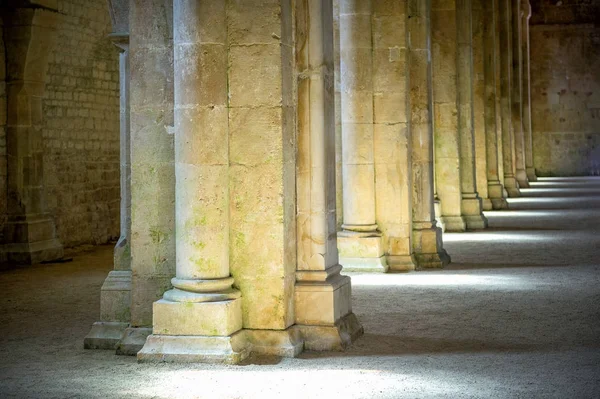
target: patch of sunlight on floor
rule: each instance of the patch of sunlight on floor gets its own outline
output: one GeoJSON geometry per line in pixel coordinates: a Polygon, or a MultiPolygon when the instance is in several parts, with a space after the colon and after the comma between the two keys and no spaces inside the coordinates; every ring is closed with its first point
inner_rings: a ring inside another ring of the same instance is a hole
{"type": "Polygon", "coordinates": [[[353,286],[388,286],[392,285],[399,286],[427,286],[431,287],[440,286],[468,286],[475,287],[479,286],[486,287],[508,287],[513,288],[522,286],[524,282],[521,277],[513,276],[483,275],[461,274],[442,272],[426,272],[419,274],[351,274],[353,286]]]}
{"type": "Polygon", "coordinates": [[[476,232],[461,232],[457,233],[445,232],[443,236],[443,242],[499,242],[497,241],[505,242],[530,242],[551,241],[557,239],[554,236],[546,234],[541,234],[530,231],[522,232],[516,232],[512,231],[508,232],[495,232],[480,231],[476,232]]]}

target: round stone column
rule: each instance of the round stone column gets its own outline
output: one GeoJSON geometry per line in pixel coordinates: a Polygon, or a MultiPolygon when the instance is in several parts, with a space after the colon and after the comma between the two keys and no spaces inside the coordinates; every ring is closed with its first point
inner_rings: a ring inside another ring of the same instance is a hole
{"type": "Polygon", "coordinates": [[[387,267],[383,251],[382,239],[376,221],[375,194],[375,179],[373,121],[373,83],[372,78],[373,64],[371,29],[371,0],[358,1],[350,0],[340,0],[340,39],[342,138],[343,211],[343,229],[338,235],[338,245],[340,256],[340,262],[346,270],[386,271],[387,267]]]}
{"type": "Polygon", "coordinates": [[[153,333],[138,356],[140,360],[180,361],[236,363],[248,354],[242,338],[234,334],[242,328],[240,291],[232,288],[233,281],[229,268],[229,184],[227,52],[226,0],[203,2],[192,0],[175,0],[173,5],[174,33],[175,148],[176,276],[172,279],[173,289],[166,292],[161,300],[153,304],[153,333]]]}

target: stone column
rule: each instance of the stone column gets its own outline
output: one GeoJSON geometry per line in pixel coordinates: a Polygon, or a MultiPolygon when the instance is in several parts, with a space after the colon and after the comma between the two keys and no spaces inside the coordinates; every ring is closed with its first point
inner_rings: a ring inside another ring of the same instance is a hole
{"type": "Polygon", "coordinates": [[[497,75],[499,59],[496,49],[497,16],[496,9],[497,0],[478,0],[483,8],[483,45],[481,49],[484,55],[484,62],[485,100],[484,109],[485,127],[486,147],[488,195],[492,203],[493,209],[505,209],[508,205],[505,198],[503,185],[500,180],[501,173],[502,159],[499,155],[501,148],[500,136],[501,132],[501,121],[498,117],[499,109],[497,100],[500,94],[497,88],[499,83],[497,75]]]}
{"type": "Polygon", "coordinates": [[[433,204],[433,137],[431,107],[431,88],[432,83],[430,34],[431,35],[430,5],[429,1],[413,0],[407,0],[407,6],[406,25],[407,29],[407,69],[408,73],[407,104],[407,116],[412,148],[411,155],[413,191],[413,248],[418,267],[423,268],[441,268],[450,262],[450,258],[443,247],[441,230],[436,226],[433,204]]]}
{"type": "Polygon", "coordinates": [[[411,241],[412,223],[412,192],[410,162],[410,138],[407,126],[406,107],[407,96],[406,91],[407,78],[406,71],[406,33],[405,29],[406,9],[404,2],[390,2],[386,0],[372,0],[373,82],[373,126],[374,148],[376,221],[382,234],[384,252],[390,270],[399,271],[415,270],[411,241]]]}
{"type": "Polygon", "coordinates": [[[342,230],[338,235],[338,245],[341,263],[347,270],[376,271],[386,271],[387,267],[382,240],[376,221],[374,148],[373,125],[373,53],[371,33],[371,19],[372,7],[371,0],[358,1],[352,0],[341,0],[340,5],[340,36],[342,140],[343,196],[343,221],[342,230]]]}
{"type": "Polygon", "coordinates": [[[515,144],[515,163],[516,171],[515,176],[521,188],[529,187],[529,184],[526,172],[525,157],[525,141],[523,119],[523,97],[522,93],[523,83],[523,72],[522,47],[521,42],[522,36],[521,31],[522,29],[521,24],[522,20],[521,13],[521,0],[512,0],[512,11],[511,15],[512,25],[512,45],[513,63],[512,86],[512,103],[515,144]]]}
{"type": "Polygon", "coordinates": [[[433,105],[434,153],[435,189],[440,205],[440,218],[446,231],[465,231],[467,227],[461,211],[461,182],[460,161],[460,141],[458,125],[457,94],[457,67],[456,14],[455,1],[431,0],[431,26],[433,90],[433,105]]]}
{"type": "Polygon", "coordinates": [[[170,279],[175,275],[175,184],[173,127],[173,75],[172,14],[171,2],[163,0],[131,0],[129,4],[130,42],[130,113],[131,169],[131,257],[132,280],[130,328],[126,330],[117,350],[119,354],[135,355],[142,347],[152,330],[152,303],[160,298],[165,291],[171,287],[170,279]]]}
{"type": "Polygon", "coordinates": [[[473,91],[472,24],[472,7],[471,0],[456,0],[457,12],[457,62],[458,126],[460,138],[460,157],[461,191],[462,196],[461,211],[464,219],[469,229],[482,229],[487,227],[487,220],[482,212],[482,203],[477,191],[475,169],[474,127],[473,108],[473,91]]]}
{"type": "Polygon", "coordinates": [[[153,304],[153,333],[137,356],[141,360],[182,361],[209,361],[236,363],[248,355],[244,341],[235,333],[242,329],[242,302],[239,290],[232,288],[234,281],[230,274],[229,259],[229,181],[227,59],[227,27],[225,1],[201,2],[194,0],[175,0],[173,6],[174,33],[175,153],[176,263],[176,277],[172,279],[173,289],[166,292],[161,300],[153,304]]]}
{"type": "Polygon", "coordinates": [[[531,6],[529,0],[522,0],[522,35],[521,48],[523,63],[522,97],[523,107],[523,118],[524,140],[526,172],[529,181],[537,181],[533,160],[532,120],[531,115],[531,92],[530,79],[531,75],[530,60],[530,45],[529,22],[531,15],[531,6]]]}
{"type": "Polygon", "coordinates": [[[503,0],[493,0],[494,39],[495,75],[496,130],[498,143],[497,147],[498,151],[498,173],[499,179],[502,185],[503,197],[508,198],[508,192],[504,186],[504,142],[503,138],[504,130],[504,116],[502,104],[502,63],[500,49],[500,42],[502,33],[502,29],[500,17],[500,5],[503,0]]]}
{"type": "Polygon", "coordinates": [[[305,340],[304,347],[308,349],[342,349],[364,332],[351,310],[351,285],[349,277],[340,275],[342,267],[339,263],[336,236],[335,150],[333,35],[333,9],[331,0],[311,0],[296,3],[296,59],[298,70],[298,133],[297,184],[298,201],[297,228],[297,266],[295,292],[295,320],[305,340]]]}
{"type": "Polygon", "coordinates": [[[120,185],[121,200],[120,205],[120,237],[114,249],[114,270],[109,273],[101,289],[101,308],[100,321],[94,324],[91,331],[84,340],[84,348],[89,349],[114,349],[119,343],[125,330],[129,326],[131,297],[131,190],[130,121],[129,94],[129,36],[128,15],[129,9],[128,2],[118,3],[122,8],[118,9],[119,13],[115,15],[116,3],[110,3],[112,14],[114,33],[110,35],[111,40],[120,50],[120,185]]]}
{"type": "Polygon", "coordinates": [[[474,132],[475,161],[476,184],[478,193],[482,201],[482,207],[485,211],[493,209],[493,205],[489,197],[487,174],[487,160],[486,137],[485,113],[486,101],[485,92],[486,88],[485,83],[485,68],[484,39],[485,21],[483,17],[483,5],[481,0],[473,0],[472,5],[473,52],[473,98],[474,132]]]}
{"type": "Polygon", "coordinates": [[[514,131],[512,108],[512,90],[511,86],[513,70],[512,65],[512,41],[511,4],[512,0],[499,0],[498,8],[500,36],[498,45],[498,53],[501,65],[501,100],[502,122],[503,161],[504,171],[504,185],[510,197],[516,197],[520,196],[519,185],[515,176],[516,171],[515,162],[514,131]]]}
{"type": "Polygon", "coordinates": [[[8,262],[26,264],[31,264],[58,259],[63,256],[63,247],[57,238],[54,220],[48,212],[45,198],[43,173],[42,100],[45,90],[48,56],[56,43],[56,26],[60,17],[58,13],[48,8],[32,8],[7,8],[3,10],[4,30],[4,41],[6,48],[6,81],[7,103],[6,141],[7,163],[7,219],[3,229],[4,244],[2,248],[3,256],[8,262]]]}

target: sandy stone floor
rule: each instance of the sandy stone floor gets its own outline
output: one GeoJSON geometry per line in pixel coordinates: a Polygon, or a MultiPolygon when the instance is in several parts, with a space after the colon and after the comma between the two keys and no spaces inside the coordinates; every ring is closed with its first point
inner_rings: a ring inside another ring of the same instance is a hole
{"type": "Polygon", "coordinates": [[[487,213],[491,228],[485,231],[444,235],[445,245],[454,262],[444,271],[378,275],[353,275],[353,306],[367,333],[346,353],[305,353],[298,359],[254,358],[239,366],[137,364],[134,358],[114,356],[110,351],[83,351],[83,338],[98,315],[100,287],[111,266],[111,247],[103,247],[76,256],[73,263],[0,272],[0,397],[71,398],[236,398],[299,397],[322,398],[600,398],[600,179],[545,179],[524,192],[525,198],[510,200],[510,211],[487,213]]]}

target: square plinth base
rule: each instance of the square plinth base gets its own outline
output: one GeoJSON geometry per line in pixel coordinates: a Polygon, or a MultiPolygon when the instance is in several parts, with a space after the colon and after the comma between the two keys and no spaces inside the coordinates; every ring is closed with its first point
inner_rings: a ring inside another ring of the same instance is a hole
{"type": "Polygon", "coordinates": [[[442,268],[449,264],[451,260],[449,256],[443,247],[441,230],[435,226],[430,228],[414,229],[413,234],[414,255],[418,269],[442,268]]]}
{"type": "Polygon", "coordinates": [[[296,357],[304,350],[304,341],[298,329],[293,326],[284,330],[266,330],[248,329],[242,330],[246,337],[249,347],[251,353],[261,355],[265,355],[287,357],[296,357]]]}
{"type": "Polygon", "coordinates": [[[188,336],[150,335],[147,339],[146,343],[142,349],[138,352],[137,356],[138,362],[162,362],[185,363],[210,363],[237,364],[246,358],[249,353],[248,343],[245,335],[241,331],[231,336],[188,336]]]}
{"type": "Polygon", "coordinates": [[[116,355],[132,356],[136,356],[138,352],[142,349],[146,342],[148,336],[152,334],[152,328],[134,327],[129,327],[125,329],[125,330],[120,341],[117,346],[116,351],[116,355]]]}
{"type": "Polygon", "coordinates": [[[467,226],[465,221],[463,217],[459,215],[457,216],[453,216],[443,215],[441,219],[445,227],[444,231],[451,232],[462,232],[466,231],[467,226]]]}
{"type": "Polygon", "coordinates": [[[105,349],[115,350],[120,341],[125,330],[128,326],[128,323],[116,322],[97,322],[93,324],[92,328],[88,334],[84,339],[84,349],[105,349]]]}
{"type": "Polygon", "coordinates": [[[308,325],[333,325],[345,315],[351,312],[351,279],[347,276],[339,275],[331,280],[320,282],[298,282],[295,287],[295,307],[296,323],[308,325]]]}
{"type": "Polygon", "coordinates": [[[131,289],[131,285],[132,271],[115,271],[110,272],[105,280],[101,290],[101,320],[105,320],[117,322],[128,323],[130,319],[131,289]]]}
{"type": "Polygon", "coordinates": [[[363,237],[359,235],[348,235],[346,236],[338,235],[338,241],[339,261],[345,271],[358,272],[386,272],[388,268],[384,254],[383,245],[381,236],[363,237]]]}
{"type": "Polygon", "coordinates": [[[405,272],[412,271],[416,269],[416,262],[413,255],[389,255],[386,257],[388,266],[390,271],[395,272],[405,272]]]}
{"type": "Polygon", "coordinates": [[[347,348],[357,339],[364,334],[364,329],[356,317],[352,312],[343,317],[333,325],[329,326],[307,325],[296,324],[296,326],[304,340],[304,349],[318,351],[341,351],[347,348]]]}
{"type": "Polygon", "coordinates": [[[186,302],[173,302],[162,299],[153,304],[153,335],[210,336],[229,336],[242,328],[242,299],[237,299],[218,302],[202,302],[198,303],[186,302]]]}

